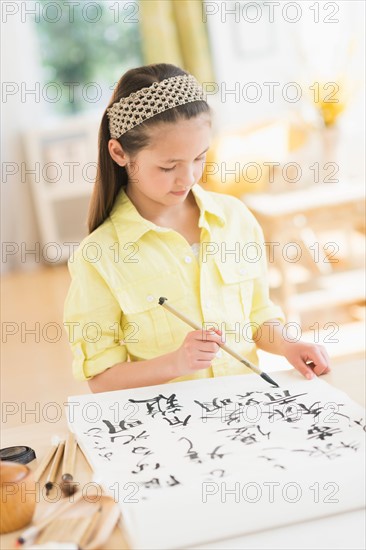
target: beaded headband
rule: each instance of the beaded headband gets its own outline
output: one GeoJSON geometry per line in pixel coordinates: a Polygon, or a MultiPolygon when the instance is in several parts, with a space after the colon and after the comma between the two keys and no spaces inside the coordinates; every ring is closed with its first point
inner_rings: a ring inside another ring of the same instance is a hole
{"type": "Polygon", "coordinates": [[[196,79],[191,75],[182,75],[168,78],[132,93],[128,97],[122,98],[107,109],[107,115],[109,119],[109,126],[111,137],[117,139],[129,130],[161,112],[165,111],[174,107],[195,101],[205,100],[203,90],[196,79]]]}

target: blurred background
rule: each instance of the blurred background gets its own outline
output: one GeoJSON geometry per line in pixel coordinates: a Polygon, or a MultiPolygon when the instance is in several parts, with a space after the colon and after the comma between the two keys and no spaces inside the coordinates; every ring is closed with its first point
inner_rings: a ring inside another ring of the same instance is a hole
{"type": "MultiPolygon", "coordinates": [[[[289,322],[301,327],[304,338],[325,345],[333,359],[347,361],[364,353],[365,345],[365,236],[364,19],[365,3],[360,1],[330,2],[265,2],[180,0],[88,1],[42,1],[2,2],[2,178],[1,191],[2,275],[2,375],[4,400],[27,401],[28,384],[36,381],[41,402],[51,393],[56,401],[89,389],[71,379],[71,355],[62,324],[63,304],[70,280],[65,261],[87,232],[86,215],[96,170],[98,126],[116,83],[126,70],[140,65],[158,62],[174,63],[191,72],[202,83],[214,113],[214,137],[201,183],[206,189],[234,195],[245,202],[262,225],[267,243],[268,261],[272,300],[284,307],[289,322]]],[[[261,359],[265,368],[275,368],[282,359],[263,353],[261,359]]]]}

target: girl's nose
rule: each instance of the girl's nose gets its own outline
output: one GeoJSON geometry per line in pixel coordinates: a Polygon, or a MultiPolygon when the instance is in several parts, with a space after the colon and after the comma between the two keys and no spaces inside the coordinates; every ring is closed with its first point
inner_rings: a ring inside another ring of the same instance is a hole
{"type": "Polygon", "coordinates": [[[194,184],[195,181],[194,170],[193,166],[189,166],[191,167],[182,168],[181,172],[178,174],[177,179],[177,183],[179,183],[182,187],[186,188],[194,184]]]}

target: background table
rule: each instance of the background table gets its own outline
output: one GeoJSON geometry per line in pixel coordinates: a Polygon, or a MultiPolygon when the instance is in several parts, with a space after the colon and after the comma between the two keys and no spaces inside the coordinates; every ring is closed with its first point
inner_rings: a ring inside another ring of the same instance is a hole
{"type": "Polygon", "coordinates": [[[364,300],[364,274],[363,257],[354,234],[362,235],[362,246],[364,246],[365,222],[365,187],[363,182],[359,184],[324,184],[285,193],[266,193],[246,194],[241,198],[258,220],[263,230],[268,248],[268,265],[274,267],[278,273],[280,281],[277,285],[278,298],[287,316],[297,320],[301,323],[301,314],[332,308],[341,307],[364,300]],[[308,291],[297,291],[297,283],[294,269],[302,267],[301,277],[303,284],[306,278],[309,285],[308,291]],[[294,254],[293,244],[298,247],[294,260],[289,261],[287,254],[294,254]],[[344,236],[345,245],[338,242],[340,231],[344,236]],[[330,234],[336,235],[336,241],[327,242],[330,234]],[[286,245],[291,245],[289,252],[286,245]]]}

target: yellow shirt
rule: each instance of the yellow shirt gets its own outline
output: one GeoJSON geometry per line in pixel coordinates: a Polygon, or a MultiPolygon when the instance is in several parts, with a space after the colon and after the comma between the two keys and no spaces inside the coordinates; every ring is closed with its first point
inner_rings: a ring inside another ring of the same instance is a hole
{"type": "MultiPolygon", "coordinates": [[[[186,335],[193,329],[157,303],[160,297],[167,297],[168,303],[204,328],[210,323],[224,332],[226,344],[251,361],[258,365],[255,343],[251,339],[254,328],[273,317],[284,321],[283,311],[271,302],[268,289],[266,255],[262,230],[254,217],[240,200],[232,196],[206,191],[196,183],[192,190],[200,211],[200,255],[196,257],[190,245],[181,234],[171,229],[160,227],[141,216],[123,189],[118,193],[112,212],[103,224],[84,239],[68,263],[72,280],[65,304],[64,322],[74,356],[73,373],[76,379],[85,380],[120,362],[146,360],[174,351],[180,347],[186,335]]],[[[171,381],[174,381],[253,372],[221,349],[209,368],[171,381]]]]}

